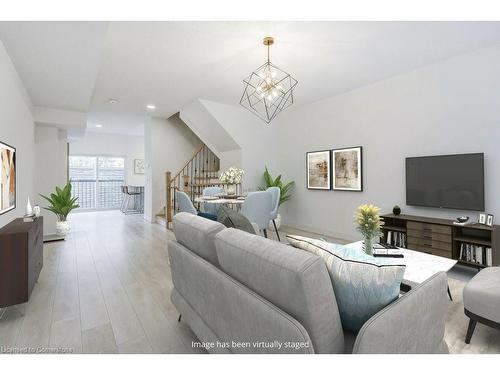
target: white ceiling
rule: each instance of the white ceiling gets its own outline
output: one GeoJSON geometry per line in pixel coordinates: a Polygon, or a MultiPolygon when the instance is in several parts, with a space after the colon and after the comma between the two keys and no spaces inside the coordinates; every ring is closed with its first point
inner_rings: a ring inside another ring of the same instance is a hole
{"type": "Polygon", "coordinates": [[[87,131],[99,133],[114,133],[139,136],[144,135],[144,123],[148,120],[148,116],[125,113],[91,111],[87,117],[87,131]],[[96,125],[102,125],[102,127],[96,127],[96,125]]]}
{"type": "Polygon", "coordinates": [[[105,41],[107,26],[107,22],[0,22],[0,38],[8,52],[35,106],[46,107],[75,111],[88,111],[99,67],[103,46],[105,41]]]}
{"type": "Polygon", "coordinates": [[[110,128],[131,132],[149,115],[168,117],[193,100],[201,98],[237,105],[243,88],[242,79],[265,61],[265,50],[261,39],[267,35],[275,36],[275,45],[271,47],[271,61],[291,74],[299,81],[295,97],[297,106],[338,94],[459,54],[500,43],[500,22],[138,22],[82,23],[76,22],[10,23],[0,22],[0,36],[13,60],[35,105],[90,111],[89,120],[109,123],[110,128]],[[144,107],[149,103],[155,103],[157,110],[148,112],[144,107]],[[120,101],[113,105],[108,103],[111,97],[120,101]]]}

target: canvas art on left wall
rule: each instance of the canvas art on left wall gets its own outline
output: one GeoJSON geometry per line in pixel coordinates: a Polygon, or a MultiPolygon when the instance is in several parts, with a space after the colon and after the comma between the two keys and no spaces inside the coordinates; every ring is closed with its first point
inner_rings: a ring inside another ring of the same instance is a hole
{"type": "Polygon", "coordinates": [[[0,215],[15,208],[16,204],[16,149],[4,143],[0,142],[0,163],[1,167],[0,172],[0,215]]]}

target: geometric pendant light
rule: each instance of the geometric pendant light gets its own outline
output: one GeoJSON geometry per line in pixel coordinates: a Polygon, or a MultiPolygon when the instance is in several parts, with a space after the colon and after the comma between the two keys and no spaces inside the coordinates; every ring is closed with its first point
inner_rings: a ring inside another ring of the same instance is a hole
{"type": "Polygon", "coordinates": [[[239,103],[267,123],[269,123],[282,111],[293,104],[293,92],[298,82],[293,77],[270,62],[269,53],[269,48],[274,42],[273,37],[267,37],[263,39],[263,43],[267,48],[267,62],[255,70],[243,81],[245,85],[242,97],[239,103]]]}

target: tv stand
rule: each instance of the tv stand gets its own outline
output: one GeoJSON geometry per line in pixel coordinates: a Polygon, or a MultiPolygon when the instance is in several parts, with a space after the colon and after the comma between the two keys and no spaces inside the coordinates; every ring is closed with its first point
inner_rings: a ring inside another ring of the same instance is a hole
{"type": "Polygon", "coordinates": [[[382,230],[384,235],[383,240],[387,241],[390,232],[393,239],[399,233],[398,239],[404,239],[401,247],[454,259],[462,264],[480,269],[487,267],[486,256],[487,251],[491,253],[490,259],[492,267],[500,265],[500,226],[496,225],[491,227],[480,224],[455,225],[452,220],[420,216],[387,214],[381,216],[385,223],[382,230]],[[474,253],[474,259],[467,260],[465,252],[474,253]]]}

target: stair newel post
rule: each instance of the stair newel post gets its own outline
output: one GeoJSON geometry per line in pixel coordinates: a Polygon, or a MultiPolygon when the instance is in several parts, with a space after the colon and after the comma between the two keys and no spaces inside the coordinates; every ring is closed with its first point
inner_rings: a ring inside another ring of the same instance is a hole
{"type": "Polygon", "coordinates": [[[169,224],[172,220],[172,206],[171,185],[171,172],[167,171],[165,175],[166,187],[166,204],[165,215],[167,229],[169,224]]]}
{"type": "Polygon", "coordinates": [[[204,147],[204,177],[206,181],[208,174],[208,148],[206,147],[204,147]]]}

